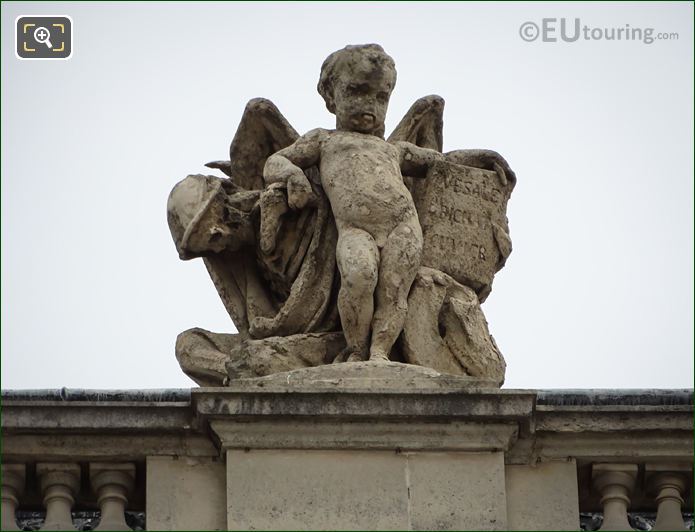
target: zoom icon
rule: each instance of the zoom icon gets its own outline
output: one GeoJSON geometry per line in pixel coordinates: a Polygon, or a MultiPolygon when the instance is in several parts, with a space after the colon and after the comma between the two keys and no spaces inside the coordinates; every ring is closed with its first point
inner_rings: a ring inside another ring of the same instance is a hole
{"type": "Polygon", "coordinates": [[[20,59],[35,59],[39,60],[66,59],[71,58],[73,47],[73,28],[71,16],[63,16],[33,15],[31,16],[21,16],[16,19],[16,56],[20,59]]]}

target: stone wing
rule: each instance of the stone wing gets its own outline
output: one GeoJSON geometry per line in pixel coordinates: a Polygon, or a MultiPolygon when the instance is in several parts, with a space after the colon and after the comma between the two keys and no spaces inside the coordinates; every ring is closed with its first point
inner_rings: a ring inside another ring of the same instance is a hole
{"type": "Polygon", "coordinates": [[[277,151],[293,143],[300,136],[271,101],[263,98],[256,98],[249,101],[242,116],[239,126],[230,145],[230,161],[214,161],[206,164],[207,167],[219,169],[232,179],[235,184],[247,190],[259,190],[264,188],[262,173],[267,158],[277,151]]]}
{"type": "Polygon", "coordinates": [[[443,119],[444,99],[434,94],[419,99],[413,104],[388,138],[388,142],[406,141],[421,147],[442,151],[443,147],[443,119]]]}

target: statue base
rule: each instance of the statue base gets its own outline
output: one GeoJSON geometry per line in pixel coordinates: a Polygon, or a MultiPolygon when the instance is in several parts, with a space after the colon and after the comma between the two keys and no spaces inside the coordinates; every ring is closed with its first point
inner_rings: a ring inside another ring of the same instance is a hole
{"type": "Polygon", "coordinates": [[[483,388],[498,388],[496,381],[466,376],[460,376],[440,373],[433,369],[421,366],[390,361],[386,362],[362,361],[364,362],[346,362],[299,369],[256,378],[246,378],[230,380],[229,387],[246,390],[258,388],[292,391],[296,391],[300,389],[348,391],[363,391],[368,393],[377,390],[401,390],[413,387],[421,392],[428,390],[483,388]]]}
{"type": "Polygon", "coordinates": [[[208,424],[226,457],[227,483],[227,529],[456,529],[497,530],[508,528],[504,454],[521,434],[527,433],[535,396],[534,392],[497,390],[492,383],[467,377],[443,375],[431,369],[396,363],[355,362],[302,369],[260,378],[231,380],[229,387],[194,389],[191,396],[201,424],[208,424]]]}

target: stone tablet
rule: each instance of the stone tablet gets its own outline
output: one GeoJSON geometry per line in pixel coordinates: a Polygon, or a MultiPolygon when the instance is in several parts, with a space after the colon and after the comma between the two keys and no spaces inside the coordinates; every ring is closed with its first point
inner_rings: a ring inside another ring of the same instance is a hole
{"type": "Polygon", "coordinates": [[[415,181],[413,193],[424,235],[423,265],[445,272],[459,282],[484,295],[488,292],[495,273],[501,269],[511,251],[511,241],[508,234],[507,205],[513,185],[503,185],[495,172],[448,162],[439,161],[433,164],[423,181],[415,181]]]}

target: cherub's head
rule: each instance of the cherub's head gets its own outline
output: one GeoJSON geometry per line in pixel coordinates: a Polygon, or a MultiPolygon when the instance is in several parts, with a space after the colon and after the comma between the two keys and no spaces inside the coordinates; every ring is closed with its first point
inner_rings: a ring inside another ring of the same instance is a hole
{"type": "Polygon", "coordinates": [[[353,131],[383,136],[385,118],[390,96],[396,81],[395,62],[378,44],[350,45],[331,54],[323,63],[318,87],[318,91],[324,99],[328,110],[336,116],[338,129],[353,131]]]}

